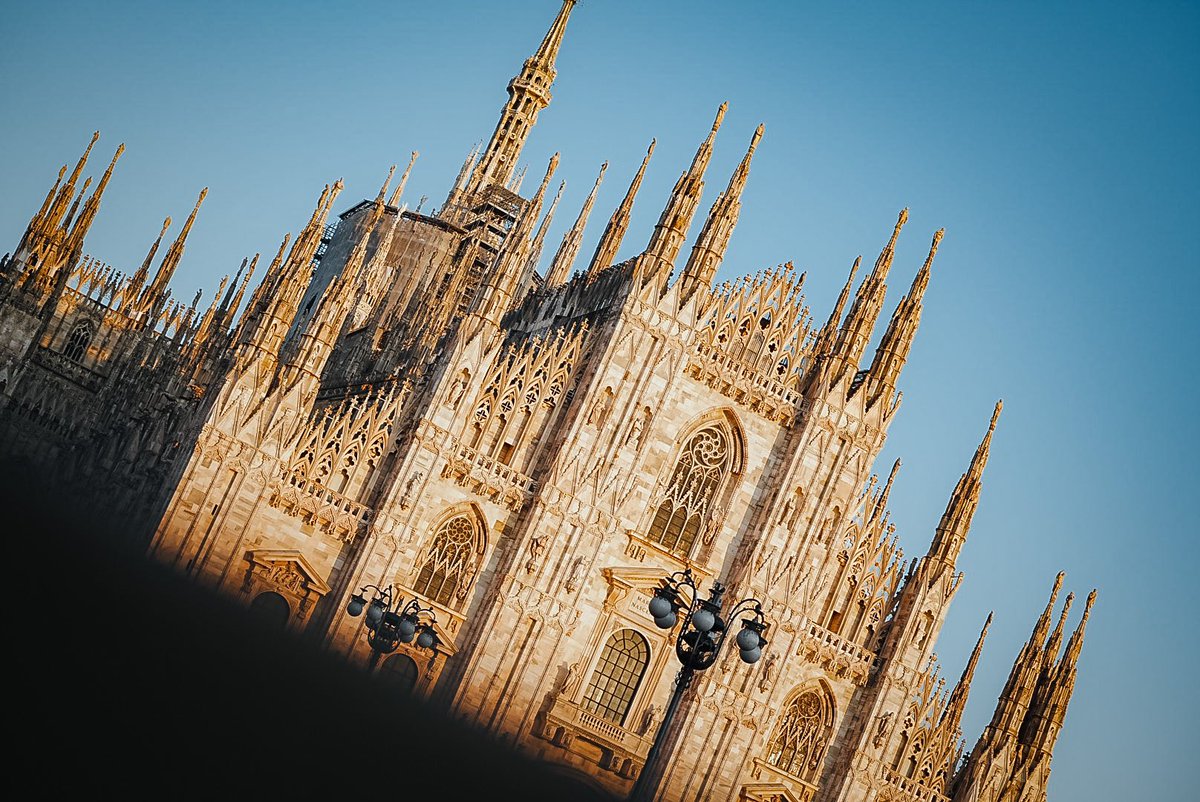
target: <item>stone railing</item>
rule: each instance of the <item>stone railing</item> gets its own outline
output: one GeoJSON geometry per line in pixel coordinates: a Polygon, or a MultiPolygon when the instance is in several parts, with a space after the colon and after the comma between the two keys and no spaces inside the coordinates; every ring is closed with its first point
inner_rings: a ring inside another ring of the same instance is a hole
{"type": "Polygon", "coordinates": [[[38,348],[33,355],[33,361],[43,367],[64,377],[81,387],[91,392],[98,391],[102,383],[102,377],[93,371],[60,353],[44,348],[38,348]]]}
{"type": "Polygon", "coordinates": [[[271,506],[279,508],[308,522],[319,525],[325,532],[336,535],[347,542],[353,540],[363,524],[369,521],[371,511],[369,507],[332,490],[317,481],[300,477],[293,474],[280,481],[269,500],[271,506]]]}
{"type": "Polygon", "coordinates": [[[838,676],[850,678],[856,685],[865,685],[875,658],[875,653],[860,645],[848,640],[809,620],[804,620],[797,628],[800,635],[799,653],[838,676]]]}
{"type": "Polygon", "coordinates": [[[514,510],[519,510],[532,498],[539,484],[524,474],[492,457],[487,456],[464,444],[459,443],[454,446],[442,474],[446,478],[453,478],[457,484],[467,487],[476,493],[498,503],[502,503],[514,510]]]}
{"type": "Polygon", "coordinates": [[[941,792],[921,785],[913,780],[905,778],[892,769],[885,766],[882,772],[882,777],[886,782],[902,792],[910,802],[949,802],[949,798],[941,792]]]}
{"type": "Polygon", "coordinates": [[[643,736],[583,709],[580,705],[560,695],[555,697],[546,712],[540,735],[563,749],[594,758],[596,746],[602,751],[598,766],[628,779],[635,776],[652,744],[653,731],[643,736]],[[591,742],[595,747],[580,749],[575,746],[575,739],[591,742]]]}
{"type": "Polygon", "coordinates": [[[735,401],[772,420],[785,424],[791,421],[803,401],[799,392],[789,388],[771,376],[765,375],[755,366],[730,356],[717,347],[700,343],[696,347],[696,357],[689,361],[687,368],[688,374],[735,401]]]}

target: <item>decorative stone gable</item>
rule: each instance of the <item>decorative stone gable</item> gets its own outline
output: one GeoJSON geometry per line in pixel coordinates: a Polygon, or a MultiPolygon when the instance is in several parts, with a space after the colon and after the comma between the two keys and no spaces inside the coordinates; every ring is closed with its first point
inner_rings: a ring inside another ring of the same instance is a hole
{"type": "Polygon", "coordinates": [[[316,602],[331,589],[300,552],[291,550],[255,550],[247,553],[246,558],[248,564],[242,589],[248,602],[263,593],[277,593],[288,602],[293,614],[291,620],[296,627],[307,620],[316,602]]]}

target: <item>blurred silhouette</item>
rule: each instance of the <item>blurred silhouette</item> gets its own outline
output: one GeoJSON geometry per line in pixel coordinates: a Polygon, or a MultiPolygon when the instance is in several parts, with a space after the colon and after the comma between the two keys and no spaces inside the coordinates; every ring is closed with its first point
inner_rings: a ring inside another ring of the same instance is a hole
{"type": "Polygon", "coordinates": [[[41,797],[67,793],[109,791],[136,798],[243,797],[252,793],[278,798],[347,798],[368,794],[404,799],[612,800],[587,779],[531,759],[486,736],[450,720],[442,711],[408,696],[411,668],[396,660],[373,676],[299,637],[281,631],[268,604],[254,610],[220,598],[152,562],[123,542],[119,522],[90,519],[24,465],[7,462],[0,466],[5,539],[10,549],[9,571],[26,600],[8,616],[18,622],[9,662],[19,673],[11,709],[29,705],[11,729],[19,738],[11,775],[41,797]]]}

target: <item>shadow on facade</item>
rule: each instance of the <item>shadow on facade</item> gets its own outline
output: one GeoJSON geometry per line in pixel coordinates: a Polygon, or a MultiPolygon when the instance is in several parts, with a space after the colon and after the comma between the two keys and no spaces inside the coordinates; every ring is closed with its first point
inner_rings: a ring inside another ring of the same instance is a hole
{"type": "Polygon", "coordinates": [[[25,742],[12,761],[12,774],[31,783],[42,796],[64,791],[110,789],[131,796],[234,798],[265,792],[272,798],[347,798],[369,794],[405,799],[613,800],[589,783],[536,762],[401,695],[312,644],[269,628],[266,620],[155,565],[130,548],[115,545],[121,522],[93,520],[25,467],[5,463],[0,469],[10,576],[16,580],[15,638],[10,641],[11,662],[23,676],[9,686],[34,712],[12,728],[25,742]]]}

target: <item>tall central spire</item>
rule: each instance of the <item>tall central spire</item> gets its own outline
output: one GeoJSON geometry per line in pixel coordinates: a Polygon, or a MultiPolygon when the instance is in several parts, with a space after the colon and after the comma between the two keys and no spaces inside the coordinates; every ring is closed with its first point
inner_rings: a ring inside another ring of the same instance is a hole
{"type": "Polygon", "coordinates": [[[466,187],[468,194],[476,193],[491,185],[504,186],[510,179],[525,143],[540,111],[548,106],[551,99],[550,88],[556,75],[554,66],[563,38],[568,20],[576,0],[564,0],[562,7],[538,49],[524,64],[519,74],[510,81],[507,88],[509,99],[503,109],[492,137],[466,187]]]}

